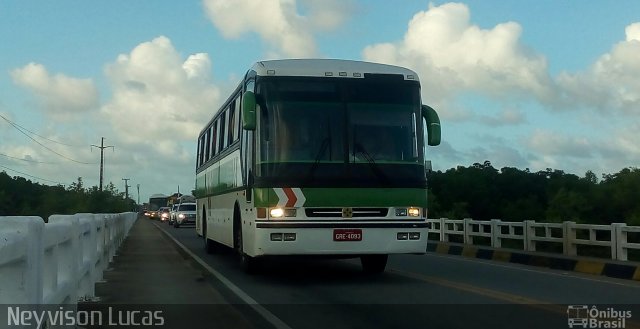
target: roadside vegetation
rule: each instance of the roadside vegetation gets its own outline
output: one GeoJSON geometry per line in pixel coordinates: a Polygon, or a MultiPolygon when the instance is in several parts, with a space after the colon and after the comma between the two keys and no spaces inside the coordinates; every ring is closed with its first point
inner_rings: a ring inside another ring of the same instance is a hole
{"type": "Polygon", "coordinates": [[[513,221],[534,220],[538,222],[553,222],[572,221],[589,224],[609,224],[615,222],[623,222],[629,225],[640,225],[640,168],[626,168],[615,174],[606,174],[600,179],[590,170],[582,177],[557,170],[548,169],[544,171],[533,172],[507,167],[498,170],[487,161],[481,164],[476,163],[468,167],[459,167],[443,171],[432,172],[428,175],[429,193],[429,218],[447,218],[454,219],[471,218],[477,220],[500,219],[504,221],[513,221]]]}
{"type": "Polygon", "coordinates": [[[135,203],[132,199],[124,200],[124,193],[119,193],[112,182],[108,184],[100,192],[97,186],[86,188],[83,183],[82,178],[66,187],[61,185],[51,186],[35,183],[22,177],[12,177],[3,171],[0,175],[0,216],[39,216],[46,220],[51,214],[98,213],[116,213],[135,210],[135,203]]]}

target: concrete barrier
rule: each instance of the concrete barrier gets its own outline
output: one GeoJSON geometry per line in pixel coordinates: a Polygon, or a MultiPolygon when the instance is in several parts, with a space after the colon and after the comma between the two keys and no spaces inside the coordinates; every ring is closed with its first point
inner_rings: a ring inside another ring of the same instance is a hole
{"type": "Polygon", "coordinates": [[[470,245],[478,245],[474,238],[484,238],[490,242],[490,247],[502,249],[504,240],[518,241],[523,251],[535,252],[538,243],[544,243],[561,245],[565,256],[580,256],[577,251],[579,246],[596,246],[609,249],[611,260],[627,261],[629,250],[640,251],[640,242],[638,238],[640,231],[640,226],[628,226],[624,223],[614,223],[610,225],[601,225],[579,224],[569,221],[558,223],[541,223],[530,220],[519,222],[505,222],[498,219],[493,219],[489,221],[479,221],[468,218],[460,220],[441,218],[427,220],[430,225],[429,232],[439,237],[439,242],[450,242],[450,237],[457,236],[460,242],[470,245]],[[635,237],[635,241],[630,241],[629,235],[635,237]]]}
{"type": "Polygon", "coordinates": [[[95,298],[95,283],[102,279],[102,273],[106,268],[137,218],[137,213],[123,213],[121,214],[92,214],[52,215],[46,224],[41,217],[0,217],[0,304],[21,304],[74,305],[80,300],[95,298]]]}

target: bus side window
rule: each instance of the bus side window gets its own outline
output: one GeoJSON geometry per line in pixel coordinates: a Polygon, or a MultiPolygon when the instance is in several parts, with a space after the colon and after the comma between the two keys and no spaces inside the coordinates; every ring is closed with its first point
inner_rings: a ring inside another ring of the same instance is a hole
{"type": "Polygon", "coordinates": [[[219,151],[222,152],[226,146],[225,141],[225,131],[226,121],[225,119],[226,115],[226,111],[224,111],[220,117],[219,119],[220,123],[219,128],[219,151]]]}
{"type": "Polygon", "coordinates": [[[235,126],[234,124],[236,116],[236,105],[235,107],[236,100],[234,100],[230,105],[229,109],[228,128],[227,145],[228,145],[232,144],[235,140],[234,135],[235,137],[236,131],[235,126]]]}
{"type": "Polygon", "coordinates": [[[206,134],[206,141],[205,158],[204,160],[205,162],[209,160],[211,156],[210,147],[211,132],[212,128],[210,127],[208,127],[206,134]]]}
{"type": "Polygon", "coordinates": [[[240,118],[241,98],[241,94],[238,94],[236,99],[235,102],[235,119],[232,124],[233,124],[234,129],[233,140],[234,141],[238,140],[240,135],[239,132],[241,131],[240,128],[240,118]]]}
{"type": "Polygon", "coordinates": [[[196,169],[201,166],[200,160],[199,162],[201,151],[200,153],[201,141],[199,137],[198,141],[198,145],[196,150],[197,154],[196,160],[197,158],[196,165],[196,169]]]}
{"type": "Polygon", "coordinates": [[[205,135],[203,134],[200,139],[199,145],[200,143],[199,165],[201,166],[204,162],[204,157],[205,139],[205,135]]]}
{"type": "Polygon", "coordinates": [[[218,153],[217,146],[217,141],[218,125],[218,121],[215,121],[212,126],[213,132],[212,131],[211,146],[211,150],[212,156],[214,156],[218,153]]]}

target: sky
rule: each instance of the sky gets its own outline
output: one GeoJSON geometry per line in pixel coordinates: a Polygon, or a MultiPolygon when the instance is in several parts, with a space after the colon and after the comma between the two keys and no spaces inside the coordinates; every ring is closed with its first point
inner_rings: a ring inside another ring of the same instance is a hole
{"type": "Polygon", "coordinates": [[[512,167],[537,171],[551,168],[583,176],[589,169],[599,176],[640,164],[640,0],[584,1],[573,0],[505,1],[479,0],[460,2],[405,0],[182,0],[44,1],[2,0],[0,8],[0,171],[48,185],[71,184],[81,176],[86,186],[98,186],[100,150],[90,145],[100,145],[102,136],[111,148],[105,149],[105,184],[112,181],[120,191],[125,191],[123,178],[129,178],[130,195],[143,201],[155,193],[189,192],[194,188],[197,135],[253,63],[268,58],[340,58],[400,65],[414,70],[420,75],[423,102],[437,109],[442,123],[442,145],[428,149],[435,171],[490,161],[495,168],[512,167]]]}

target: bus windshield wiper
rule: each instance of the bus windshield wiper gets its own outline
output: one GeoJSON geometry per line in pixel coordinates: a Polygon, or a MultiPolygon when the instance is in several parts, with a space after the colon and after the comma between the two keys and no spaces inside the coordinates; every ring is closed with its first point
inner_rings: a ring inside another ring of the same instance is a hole
{"type": "Polygon", "coordinates": [[[311,167],[306,177],[304,185],[306,186],[313,178],[313,176],[319,164],[320,160],[322,156],[325,152],[329,145],[330,145],[331,141],[330,137],[325,137],[327,138],[324,138],[321,144],[318,152],[316,155],[314,162],[311,167]]]}
{"type": "Polygon", "coordinates": [[[382,182],[386,184],[390,184],[390,181],[386,174],[380,169],[378,165],[373,158],[368,152],[359,142],[354,145],[354,156],[357,154],[361,154],[365,159],[373,172],[382,182]]]}

